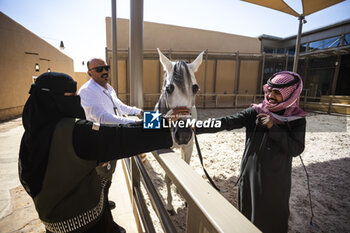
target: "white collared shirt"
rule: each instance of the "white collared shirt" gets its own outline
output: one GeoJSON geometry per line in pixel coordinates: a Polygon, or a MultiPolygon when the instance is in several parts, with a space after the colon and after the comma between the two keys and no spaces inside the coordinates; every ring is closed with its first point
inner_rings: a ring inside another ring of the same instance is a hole
{"type": "Polygon", "coordinates": [[[87,120],[94,122],[108,124],[124,124],[136,122],[133,120],[131,120],[124,117],[121,115],[137,115],[141,113],[141,109],[135,107],[131,107],[125,104],[117,97],[116,93],[112,87],[108,83],[106,89],[97,83],[92,79],[91,79],[83,85],[79,90],[78,94],[81,98],[81,105],[83,106],[87,120]],[[116,114],[115,107],[119,113],[119,115],[116,114]]]}

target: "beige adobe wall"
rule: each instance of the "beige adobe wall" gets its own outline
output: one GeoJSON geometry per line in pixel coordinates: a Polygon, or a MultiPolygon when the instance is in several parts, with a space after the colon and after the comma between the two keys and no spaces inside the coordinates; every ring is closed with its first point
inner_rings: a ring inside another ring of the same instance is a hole
{"type": "MultiPolygon", "coordinates": [[[[144,50],[158,48],[163,49],[167,49],[171,48],[175,50],[194,51],[202,51],[206,49],[217,52],[234,52],[239,51],[242,53],[260,53],[260,43],[259,39],[255,38],[231,34],[206,30],[169,25],[149,22],[144,22],[144,50]]],[[[129,46],[129,20],[118,18],[117,25],[117,43],[118,49],[127,49],[129,46]]],[[[106,40],[107,48],[111,50],[111,18],[106,16],[106,29],[107,35],[106,40]]]]}
{"type": "Polygon", "coordinates": [[[0,101],[0,121],[8,119],[12,117],[20,115],[24,105],[28,97],[28,92],[33,81],[33,76],[38,76],[50,69],[55,72],[62,72],[74,76],[73,60],[19,24],[1,12],[0,13],[0,101]],[[40,67],[40,71],[36,73],[35,68],[36,62],[40,67]]]}
{"type": "MultiPolygon", "coordinates": [[[[127,76],[127,61],[125,60],[120,59],[119,61],[118,59],[118,96],[124,103],[127,99],[126,98],[126,94],[128,89],[127,76]]],[[[112,60],[110,56],[106,61],[107,64],[112,64],[112,60]]],[[[111,75],[112,71],[112,69],[110,72],[111,75]]]]}
{"type": "MultiPolygon", "coordinates": [[[[156,53],[156,48],[160,48],[163,52],[167,52],[170,48],[174,51],[186,51],[200,54],[199,53],[207,48],[209,52],[234,53],[238,51],[240,54],[253,53],[260,53],[261,45],[259,39],[255,38],[206,30],[196,29],[148,22],[144,22],[144,51],[152,50],[156,53]]],[[[207,76],[204,88],[204,79],[205,67],[204,60],[196,75],[197,80],[200,86],[200,93],[204,93],[205,88],[207,93],[234,93],[235,87],[236,65],[236,59],[233,55],[231,60],[208,60],[207,65],[207,76]],[[217,63],[216,72],[215,71],[215,63],[217,63]]],[[[241,61],[239,85],[239,94],[256,94],[259,65],[259,61],[241,61]]],[[[156,60],[145,60],[144,65],[144,77],[143,82],[144,88],[144,94],[156,93],[159,85],[162,85],[163,71],[161,67],[160,72],[160,81],[158,76],[159,62],[156,60]]],[[[129,46],[129,19],[118,19],[117,26],[117,45],[119,50],[126,50],[129,46]]],[[[126,67],[126,62],[118,62],[118,74],[124,73],[118,76],[118,84],[119,82],[118,92],[123,93],[127,92],[126,67]]],[[[107,49],[111,50],[111,17],[106,17],[107,49]]],[[[111,52],[108,55],[109,62],[111,62],[111,52]]]]}
{"type": "Polygon", "coordinates": [[[86,72],[75,72],[73,77],[74,79],[77,83],[77,91],[79,90],[82,85],[90,79],[90,78],[86,72]]]}
{"type": "Polygon", "coordinates": [[[240,94],[255,94],[259,92],[259,90],[257,90],[258,84],[258,79],[255,77],[258,77],[259,71],[259,61],[241,61],[240,70],[240,75],[239,84],[240,94]]]}

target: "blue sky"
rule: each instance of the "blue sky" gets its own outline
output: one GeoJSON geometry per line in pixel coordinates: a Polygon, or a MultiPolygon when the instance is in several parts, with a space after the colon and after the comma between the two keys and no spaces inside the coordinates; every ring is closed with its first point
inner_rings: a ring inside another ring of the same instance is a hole
{"type": "MultiPolygon", "coordinates": [[[[61,40],[65,43],[66,49],[62,52],[74,59],[75,71],[86,71],[86,67],[81,65],[82,61],[86,61],[92,57],[100,57],[105,58],[106,32],[105,17],[111,16],[111,0],[30,0],[0,0],[0,10],[5,14],[57,48],[61,40]]],[[[270,9],[237,0],[144,0],[144,20],[153,22],[204,29],[253,37],[265,34],[281,37],[296,35],[298,27],[298,21],[296,17],[270,9]]],[[[350,19],[350,1],[345,1],[306,17],[307,22],[303,27],[303,32],[332,24],[343,20],[350,19]]],[[[129,18],[130,8],[130,0],[117,0],[117,16],[121,18],[129,18]]],[[[301,13],[301,3],[296,0],[285,0],[288,4],[298,12],[301,13]]]]}

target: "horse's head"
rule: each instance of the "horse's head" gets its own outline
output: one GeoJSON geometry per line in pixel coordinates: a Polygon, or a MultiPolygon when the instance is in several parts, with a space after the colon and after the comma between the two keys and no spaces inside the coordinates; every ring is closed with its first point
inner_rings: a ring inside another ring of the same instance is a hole
{"type": "MultiPolygon", "coordinates": [[[[161,112],[165,114],[171,111],[174,113],[180,113],[184,117],[174,117],[180,122],[192,117],[196,118],[195,97],[199,90],[199,86],[194,75],[202,62],[203,52],[191,63],[189,64],[183,61],[172,61],[162,54],[160,50],[158,49],[161,64],[162,64],[165,72],[163,86],[161,96],[156,108],[161,112]]],[[[188,127],[179,127],[180,124],[176,124],[177,126],[173,128],[175,142],[180,145],[183,144],[187,144],[192,137],[192,130],[188,127]]]]}

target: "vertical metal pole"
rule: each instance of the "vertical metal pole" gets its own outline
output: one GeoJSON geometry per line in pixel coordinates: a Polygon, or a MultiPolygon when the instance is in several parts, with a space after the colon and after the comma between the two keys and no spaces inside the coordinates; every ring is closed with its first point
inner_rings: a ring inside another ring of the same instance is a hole
{"type": "Polygon", "coordinates": [[[265,62],[265,52],[263,52],[262,60],[261,75],[260,81],[259,92],[261,95],[263,92],[262,88],[263,86],[264,70],[265,62]]]}
{"type": "MultiPolygon", "coordinates": [[[[213,88],[213,93],[216,94],[217,94],[216,89],[217,84],[216,86],[217,78],[217,65],[218,61],[219,60],[215,59],[214,68],[214,73],[213,88]]],[[[216,98],[215,96],[215,100],[216,102],[216,98]]],[[[211,99],[214,100],[214,98],[211,99]]]]}
{"type": "MultiPolygon", "coordinates": [[[[303,83],[304,83],[303,85],[306,92],[307,92],[306,86],[308,77],[308,71],[309,61],[309,57],[307,56],[305,56],[304,66],[303,77],[303,83]]],[[[310,43],[308,42],[306,46],[306,52],[310,51],[309,50],[310,43]]]]}
{"type": "Polygon", "coordinates": [[[111,63],[110,59],[111,61],[109,54],[108,53],[109,51],[107,47],[105,49],[105,59],[106,63],[110,64],[111,63]]]}
{"type": "Polygon", "coordinates": [[[304,104],[303,108],[305,108],[306,107],[307,101],[308,89],[306,89],[305,92],[304,100],[304,104]]]}
{"type": "Polygon", "coordinates": [[[204,85],[203,92],[204,96],[203,101],[203,107],[205,110],[206,104],[206,96],[207,90],[206,92],[207,80],[207,67],[208,53],[208,49],[206,49],[205,54],[205,66],[204,81],[204,85]]]}
{"type": "Polygon", "coordinates": [[[333,100],[334,96],[330,96],[329,105],[328,104],[328,109],[327,113],[330,114],[332,109],[333,100]]]}
{"type": "Polygon", "coordinates": [[[213,93],[216,93],[216,88],[217,74],[217,64],[218,60],[216,59],[215,58],[214,69],[214,76],[213,89],[213,93]]]}
{"type": "Polygon", "coordinates": [[[161,69],[162,65],[159,60],[158,58],[158,91],[160,96],[162,87],[161,81],[162,79],[161,76],[161,71],[162,71],[161,69]]]}
{"type": "Polygon", "coordinates": [[[112,0],[112,18],[111,22],[112,42],[112,85],[118,95],[118,67],[117,48],[117,24],[116,5],[116,0],[112,0]]]}
{"type": "Polygon", "coordinates": [[[255,93],[254,93],[255,95],[260,93],[260,82],[262,70],[262,64],[263,66],[262,62],[263,58],[262,60],[262,55],[260,59],[259,57],[259,64],[258,69],[257,80],[255,93]]]}
{"type": "MultiPolygon", "coordinates": [[[[335,66],[335,71],[334,73],[332,86],[331,95],[335,95],[336,87],[337,87],[337,83],[339,75],[340,68],[341,62],[341,56],[339,55],[337,55],[337,60],[335,66]]],[[[344,44],[345,35],[342,35],[340,39],[340,42],[339,46],[343,46],[344,44]]]]}
{"type": "Polygon", "coordinates": [[[305,62],[303,74],[303,83],[304,83],[303,85],[305,90],[306,87],[308,75],[308,73],[309,59],[307,56],[305,59],[305,62]]]}
{"type": "Polygon", "coordinates": [[[301,38],[302,28],[304,17],[305,16],[299,16],[299,25],[298,34],[296,39],[296,43],[294,59],[293,68],[293,72],[297,72],[298,66],[299,53],[300,47],[300,42],[301,38]]]}
{"type": "Polygon", "coordinates": [[[239,85],[240,69],[240,64],[239,51],[237,51],[236,54],[236,70],[235,74],[234,89],[234,93],[237,94],[239,93],[239,85]]]}
{"type": "Polygon", "coordinates": [[[286,51],[285,55],[286,57],[285,64],[286,62],[285,67],[285,71],[289,70],[288,69],[288,60],[289,56],[288,55],[288,51],[286,51]]]}
{"type": "Polygon", "coordinates": [[[131,104],[140,108],[143,108],[143,46],[143,0],[130,0],[130,35],[129,39],[130,55],[130,100],[131,104]]]}
{"type": "Polygon", "coordinates": [[[341,60],[341,56],[339,55],[337,55],[337,60],[335,65],[335,69],[333,79],[331,93],[331,95],[335,95],[337,84],[338,79],[339,75],[341,60]]]}
{"type": "Polygon", "coordinates": [[[171,61],[172,57],[172,49],[170,47],[169,52],[169,58],[171,61]]]}
{"type": "Polygon", "coordinates": [[[130,51],[129,47],[127,51],[126,66],[126,81],[125,79],[126,83],[126,100],[128,101],[126,101],[128,105],[132,104],[130,102],[130,92],[131,94],[130,89],[130,51]]]}

